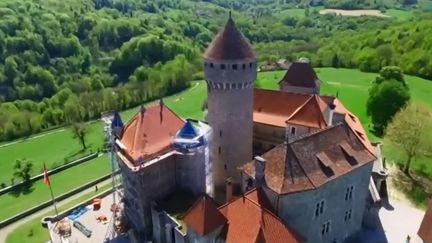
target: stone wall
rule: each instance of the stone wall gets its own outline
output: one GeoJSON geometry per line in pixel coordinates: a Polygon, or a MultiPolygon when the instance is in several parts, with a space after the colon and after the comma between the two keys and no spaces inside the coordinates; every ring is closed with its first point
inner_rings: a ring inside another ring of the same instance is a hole
{"type": "Polygon", "coordinates": [[[369,180],[372,168],[372,163],[361,167],[346,175],[341,176],[331,181],[316,189],[292,194],[280,195],[278,200],[278,195],[269,189],[265,190],[279,217],[298,232],[307,238],[307,242],[341,242],[358,231],[362,224],[362,220],[365,209],[368,192],[368,188],[369,180]],[[316,216],[316,206],[320,201],[324,201],[323,213],[316,216]],[[348,200],[344,200],[347,188],[353,186],[352,198],[348,200]],[[330,222],[330,228],[328,233],[322,235],[322,227],[326,222],[330,222]],[[351,219],[345,221],[345,215],[351,209],[351,219]]]}
{"type": "Polygon", "coordinates": [[[205,167],[206,155],[204,151],[205,147],[201,147],[196,150],[195,154],[185,155],[176,155],[176,180],[178,184],[178,188],[191,192],[195,195],[200,195],[206,192],[206,174],[205,167]]]}

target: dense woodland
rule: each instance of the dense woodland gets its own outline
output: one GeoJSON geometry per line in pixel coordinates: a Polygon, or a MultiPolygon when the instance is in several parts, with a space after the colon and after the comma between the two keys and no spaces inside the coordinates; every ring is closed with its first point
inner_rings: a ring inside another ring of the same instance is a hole
{"type": "Polygon", "coordinates": [[[432,79],[432,36],[427,33],[432,27],[432,16],[427,9],[420,9],[415,0],[361,0],[357,1],[339,0],[317,0],[306,4],[302,1],[290,0],[209,0],[203,1],[181,0],[44,0],[2,0],[0,4],[0,113],[0,140],[9,140],[65,124],[98,118],[102,111],[114,109],[120,110],[136,106],[145,101],[159,98],[186,88],[192,79],[202,79],[201,53],[214,34],[227,18],[228,9],[234,9],[233,15],[238,26],[251,41],[257,51],[260,63],[271,62],[280,58],[297,59],[301,57],[308,57],[314,66],[325,66],[359,68],[364,71],[379,71],[382,67],[392,65],[401,67],[405,73],[432,79]],[[351,9],[366,8],[404,8],[416,12],[414,19],[402,21],[394,18],[319,16],[316,6],[351,9]],[[300,16],[290,16],[283,12],[294,8],[299,8],[305,13],[300,16]]]}

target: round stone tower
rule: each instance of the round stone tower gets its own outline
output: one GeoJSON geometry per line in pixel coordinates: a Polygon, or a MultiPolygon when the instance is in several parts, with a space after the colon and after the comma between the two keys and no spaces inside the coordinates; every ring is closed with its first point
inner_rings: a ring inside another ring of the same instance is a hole
{"type": "Polygon", "coordinates": [[[240,172],[238,168],[247,162],[252,160],[253,116],[253,93],[254,83],[256,79],[257,71],[255,55],[248,42],[236,27],[230,15],[228,20],[225,25],[214,38],[204,54],[204,67],[205,77],[207,84],[207,107],[208,109],[207,120],[213,131],[211,146],[211,156],[213,163],[213,174],[215,190],[216,193],[223,193],[226,179],[231,178],[235,185],[239,185],[240,181],[240,172]]]}

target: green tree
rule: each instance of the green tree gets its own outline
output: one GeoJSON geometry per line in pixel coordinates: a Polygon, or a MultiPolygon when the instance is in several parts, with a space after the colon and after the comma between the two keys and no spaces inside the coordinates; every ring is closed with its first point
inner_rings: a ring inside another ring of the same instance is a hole
{"type": "Polygon", "coordinates": [[[403,169],[404,173],[408,175],[410,170],[412,161],[416,159],[417,157],[432,153],[432,112],[425,106],[413,103],[410,103],[399,111],[392,120],[386,130],[386,138],[392,142],[403,151],[406,157],[405,165],[403,169]]]}
{"type": "Polygon", "coordinates": [[[86,142],[86,137],[89,131],[88,130],[87,124],[83,123],[76,123],[72,125],[73,138],[78,139],[82,147],[82,150],[86,150],[87,149],[86,142]]]}
{"type": "Polygon", "coordinates": [[[405,86],[400,82],[392,80],[385,80],[380,83],[373,84],[373,85],[369,92],[369,97],[367,103],[367,115],[371,117],[374,128],[374,130],[378,135],[382,135],[383,132],[388,123],[397,112],[407,103],[410,98],[409,92],[405,86]]]}
{"type": "Polygon", "coordinates": [[[19,159],[15,161],[14,168],[14,177],[16,177],[20,178],[26,183],[28,183],[30,180],[33,169],[33,161],[25,159],[19,159]]]}

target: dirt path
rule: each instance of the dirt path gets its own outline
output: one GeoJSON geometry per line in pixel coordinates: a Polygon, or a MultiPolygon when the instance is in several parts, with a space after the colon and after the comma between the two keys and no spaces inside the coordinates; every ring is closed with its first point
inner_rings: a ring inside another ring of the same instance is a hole
{"type": "Polygon", "coordinates": [[[350,16],[354,17],[365,16],[386,17],[390,17],[389,16],[382,13],[381,11],[377,10],[351,10],[331,9],[324,9],[319,11],[319,14],[323,15],[330,14],[334,14],[344,16],[350,16]]]}

